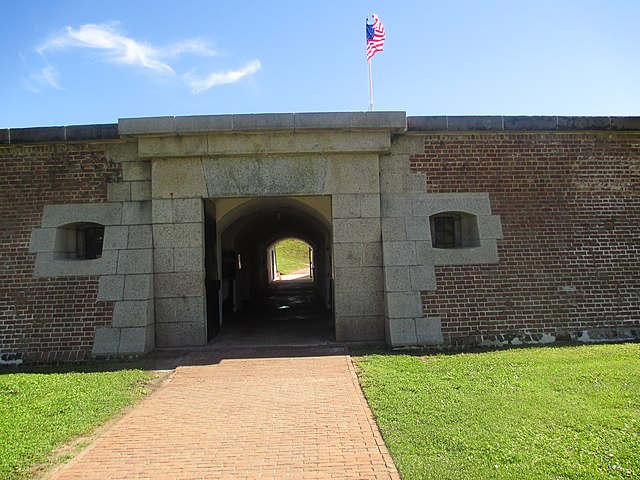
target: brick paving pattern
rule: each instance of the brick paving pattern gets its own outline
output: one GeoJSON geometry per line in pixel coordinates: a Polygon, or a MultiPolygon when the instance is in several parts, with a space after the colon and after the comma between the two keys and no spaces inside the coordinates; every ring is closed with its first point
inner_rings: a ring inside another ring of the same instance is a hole
{"type": "Polygon", "coordinates": [[[341,347],[297,348],[252,348],[202,351],[190,354],[166,384],[133,409],[75,459],[51,476],[49,480],[76,479],[351,479],[400,479],[360,389],[351,360],[341,347]]]}

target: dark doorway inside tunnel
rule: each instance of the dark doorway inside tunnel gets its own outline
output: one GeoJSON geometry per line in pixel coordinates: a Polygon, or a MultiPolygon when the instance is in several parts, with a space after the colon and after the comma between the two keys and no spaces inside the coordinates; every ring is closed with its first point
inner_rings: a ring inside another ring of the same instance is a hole
{"type": "Polygon", "coordinates": [[[326,309],[312,281],[308,279],[274,282],[257,295],[244,303],[241,309],[233,313],[226,318],[219,335],[214,338],[213,343],[228,346],[300,345],[316,345],[329,343],[335,340],[334,328],[330,310],[326,309]]]}
{"type": "Polygon", "coordinates": [[[243,197],[206,200],[205,233],[216,237],[206,239],[208,256],[215,252],[216,261],[206,261],[207,295],[207,321],[208,337],[214,344],[237,345],[299,345],[322,344],[336,340],[333,315],[331,249],[331,202],[329,196],[296,197],[243,197]],[[282,281],[282,273],[278,271],[277,248],[282,241],[293,239],[306,247],[307,260],[304,265],[308,273],[282,281]]]}

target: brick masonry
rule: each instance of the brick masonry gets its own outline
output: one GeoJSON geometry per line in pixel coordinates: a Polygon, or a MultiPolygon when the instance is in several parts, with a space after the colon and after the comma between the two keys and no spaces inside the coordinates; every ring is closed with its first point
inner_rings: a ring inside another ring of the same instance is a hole
{"type": "Polygon", "coordinates": [[[424,137],[424,151],[410,156],[410,171],[426,173],[428,193],[488,192],[493,213],[500,216],[504,238],[498,241],[499,263],[494,265],[436,266],[437,291],[421,293],[424,315],[441,318],[445,346],[498,345],[559,341],[637,338],[640,328],[640,163],[640,135],[636,133],[545,133],[429,134],[424,137]]]}
{"type": "Polygon", "coordinates": [[[103,144],[49,144],[0,146],[0,309],[0,344],[2,356],[0,363],[11,362],[20,359],[32,362],[57,362],[83,360],[91,353],[95,328],[111,324],[113,303],[97,300],[99,277],[34,278],[33,273],[36,254],[28,253],[32,230],[40,226],[44,205],[105,202],[107,198],[107,182],[117,182],[121,176],[121,165],[107,161],[103,144]]]}

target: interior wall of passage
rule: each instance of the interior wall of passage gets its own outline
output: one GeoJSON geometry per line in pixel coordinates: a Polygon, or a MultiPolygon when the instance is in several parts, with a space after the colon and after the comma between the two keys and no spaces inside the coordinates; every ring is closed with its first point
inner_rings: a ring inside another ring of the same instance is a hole
{"type": "Polygon", "coordinates": [[[217,274],[220,281],[219,304],[221,318],[224,322],[224,315],[241,308],[242,303],[254,297],[270,284],[271,279],[269,273],[269,248],[279,240],[291,237],[299,238],[309,244],[313,250],[313,262],[316,268],[314,281],[318,292],[327,308],[331,308],[331,203],[330,196],[299,197],[244,197],[209,199],[205,201],[215,204],[215,208],[208,209],[215,212],[217,256],[219,260],[217,267],[217,274]],[[235,278],[225,278],[223,270],[223,259],[238,255],[241,257],[242,268],[236,271],[235,278]]]}

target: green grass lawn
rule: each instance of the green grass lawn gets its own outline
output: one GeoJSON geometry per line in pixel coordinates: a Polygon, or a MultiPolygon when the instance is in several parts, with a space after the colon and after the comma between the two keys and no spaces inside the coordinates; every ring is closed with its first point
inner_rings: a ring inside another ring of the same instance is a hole
{"type": "Polygon", "coordinates": [[[36,475],[35,467],[49,462],[53,453],[62,445],[79,436],[88,434],[97,426],[105,422],[123,408],[140,398],[147,390],[146,386],[153,376],[141,370],[127,370],[94,372],[50,371],[46,374],[44,370],[39,373],[0,373],[0,479],[25,479],[36,475]]]}
{"type": "Polygon", "coordinates": [[[546,348],[518,349],[485,353],[424,356],[392,355],[366,355],[356,359],[362,385],[387,444],[404,479],[565,479],[640,478],[640,344],[628,344],[546,348]]]}
{"type": "Polygon", "coordinates": [[[309,246],[305,243],[296,239],[287,239],[277,244],[275,248],[276,252],[277,270],[283,274],[288,274],[309,267],[309,246]]]}

